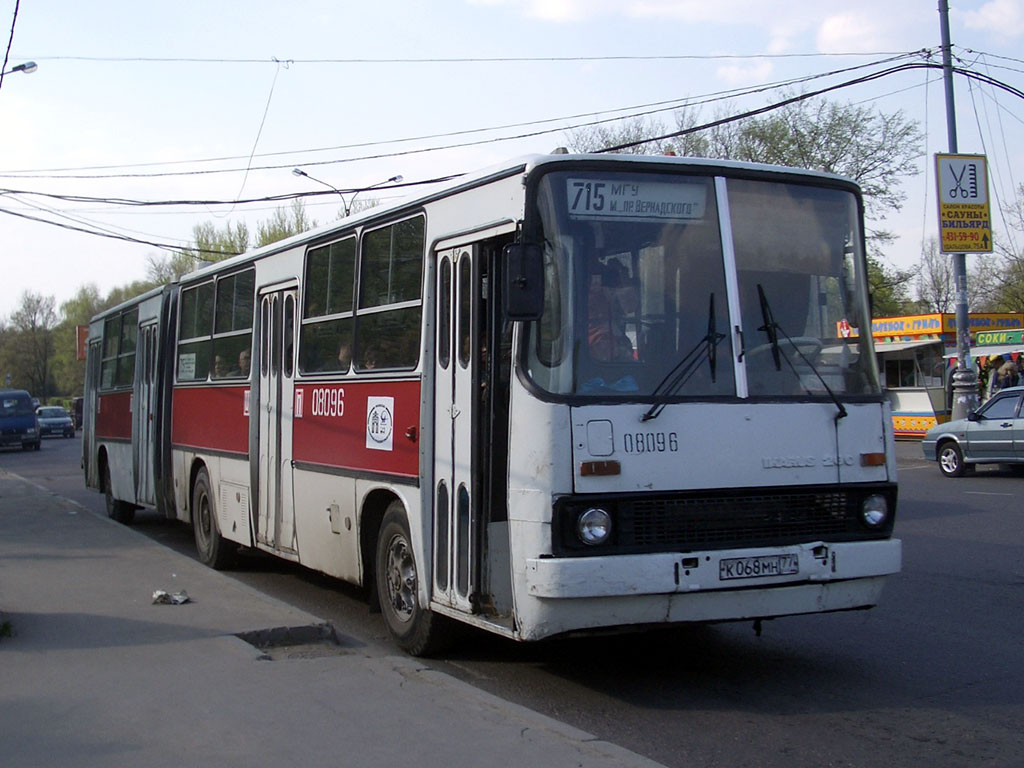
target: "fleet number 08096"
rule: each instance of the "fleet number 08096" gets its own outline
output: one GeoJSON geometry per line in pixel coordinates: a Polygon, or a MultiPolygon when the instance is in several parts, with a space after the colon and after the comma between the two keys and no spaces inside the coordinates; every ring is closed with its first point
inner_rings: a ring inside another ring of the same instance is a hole
{"type": "Polygon", "coordinates": [[[628,432],[623,435],[623,452],[628,453],[651,453],[678,452],[679,446],[677,432],[640,432],[632,433],[628,432]]]}

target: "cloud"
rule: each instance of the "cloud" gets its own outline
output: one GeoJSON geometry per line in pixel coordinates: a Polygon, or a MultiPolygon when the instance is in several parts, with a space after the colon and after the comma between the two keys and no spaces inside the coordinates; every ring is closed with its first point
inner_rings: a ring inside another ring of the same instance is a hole
{"type": "Polygon", "coordinates": [[[736,86],[747,86],[753,83],[759,83],[766,82],[771,78],[774,68],[771,62],[762,60],[757,62],[741,64],[736,64],[719,67],[716,71],[719,78],[729,85],[736,86]]]}
{"type": "Polygon", "coordinates": [[[1008,39],[1024,35],[1024,0],[991,0],[982,5],[978,10],[961,12],[964,25],[969,29],[979,30],[990,33],[1002,39],[1008,39]]]}
{"type": "Polygon", "coordinates": [[[817,47],[820,52],[826,53],[849,52],[866,52],[898,49],[897,45],[892,41],[887,19],[874,14],[852,11],[827,17],[819,26],[817,37],[817,47]]]}
{"type": "MultiPolygon", "coordinates": [[[[610,18],[636,21],[678,23],[693,31],[700,25],[713,25],[735,32],[722,39],[721,44],[734,39],[738,46],[749,45],[748,32],[767,37],[758,47],[771,53],[781,53],[810,48],[808,36],[816,33],[821,52],[864,52],[918,48],[924,44],[920,39],[923,12],[915,5],[887,0],[862,0],[854,6],[840,0],[772,0],[768,2],[749,0],[577,0],[465,0],[468,4],[484,7],[503,7],[526,17],[554,22],[589,22],[610,18]]],[[[991,0],[971,17],[995,26],[1000,15],[1019,20],[1023,15],[1024,0],[991,0]]],[[[937,35],[930,25],[928,40],[937,35]]],[[[719,29],[708,34],[720,35],[719,29]]]]}
{"type": "Polygon", "coordinates": [[[470,5],[487,6],[509,5],[520,10],[527,17],[556,22],[577,22],[584,21],[600,16],[615,14],[621,10],[621,4],[612,0],[466,0],[470,5]]]}

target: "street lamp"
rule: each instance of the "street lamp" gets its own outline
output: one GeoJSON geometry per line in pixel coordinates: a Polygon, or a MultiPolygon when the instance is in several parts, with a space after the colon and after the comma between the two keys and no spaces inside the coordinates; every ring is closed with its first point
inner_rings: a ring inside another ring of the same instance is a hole
{"type": "Polygon", "coordinates": [[[344,207],[345,217],[349,216],[351,211],[351,207],[354,202],[356,197],[360,192],[375,188],[390,183],[400,183],[403,179],[403,175],[397,175],[360,189],[355,190],[347,201],[346,200],[343,192],[327,182],[311,176],[300,168],[297,167],[292,169],[292,174],[298,177],[304,177],[323,185],[331,189],[341,197],[344,207]]]}
{"type": "Polygon", "coordinates": [[[10,69],[1,73],[0,76],[3,76],[17,72],[23,72],[27,74],[35,72],[38,68],[38,65],[33,60],[14,66],[10,69]]]}

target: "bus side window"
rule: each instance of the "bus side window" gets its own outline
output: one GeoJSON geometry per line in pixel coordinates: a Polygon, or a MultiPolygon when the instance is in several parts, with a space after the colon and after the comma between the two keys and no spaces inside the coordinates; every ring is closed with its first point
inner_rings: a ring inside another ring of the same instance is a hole
{"type": "Polygon", "coordinates": [[[291,295],[286,296],[284,312],[283,365],[284,375],[289,378],[292,377],[294,370],[294,329],[295,307],[294,297],[291,295]]]}

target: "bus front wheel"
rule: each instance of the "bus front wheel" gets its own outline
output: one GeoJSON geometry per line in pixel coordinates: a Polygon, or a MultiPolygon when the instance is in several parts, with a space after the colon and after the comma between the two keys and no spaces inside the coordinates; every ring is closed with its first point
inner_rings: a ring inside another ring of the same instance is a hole
{"type": "Polygon", "coordinates": [[[450,626],[447,619],[419,605],[419,575],[407,521],[401,502],[393,501],[384,515],[378,537],[375,562],[376,587],[383,617],[390,633],[401,648],[414,656],[430,655],[442,649],[448,643],[450,626]]]}
{"type": "Polygon", "coordinates": [[[232,544],[221,536],[217,519],[216,507],[207,470],[205,468],[200,470],[196,478],[192,496],[192,524],[199,561],[217,570],[227,569],[232,563],[234,553],[232,544]]]}

